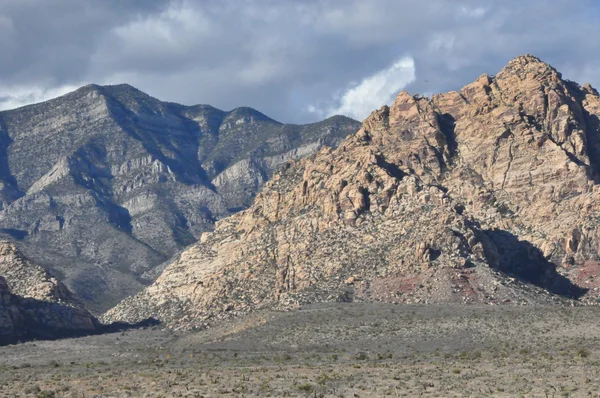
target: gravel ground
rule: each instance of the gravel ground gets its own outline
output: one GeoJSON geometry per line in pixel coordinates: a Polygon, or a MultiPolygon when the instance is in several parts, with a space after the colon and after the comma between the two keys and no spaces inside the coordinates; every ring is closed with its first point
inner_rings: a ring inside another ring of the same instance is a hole
{"type": "Polygon", "coordinates": [[[379,304],[346,304],[314,305],[293,312],[262,312],[197,332],[177,333],[159,328],[49,342],[33,342],[0,348],[0,397],[36,396],[41,397],[233,397],[284,396],[317,397],[449,396],[500,397],[600,397],[600,307],[520,306],[414,306],[379,304]]]}

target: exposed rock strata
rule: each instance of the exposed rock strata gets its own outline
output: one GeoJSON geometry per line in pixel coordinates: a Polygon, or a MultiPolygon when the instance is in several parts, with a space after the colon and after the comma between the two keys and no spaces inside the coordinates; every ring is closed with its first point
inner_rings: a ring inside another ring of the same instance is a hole
{"type": "Polygon", "coordinates": [[[384,106],[367,117],[359,131],[334,149],[326,148],[308,159],[291,163],[265,186],[248,210],[219,221],[214,232],[203,234],[200,242],[181,254],[150,287],[105,314],[103,320],[137,320],[154,315],[173,327],[203,326],[216,318],[265,307],[290,308],[306,302],[360,300],[433,303],[444,302],[526,303],[561,302],[572,297],[594,302],[600,286],[599,245],[600,97],[595,89],[563,80],[556,70],[531,55],[516,58],[495,76],[483,75],[461,90],[427,98],[400,93],[391,107],[384,106]]]}

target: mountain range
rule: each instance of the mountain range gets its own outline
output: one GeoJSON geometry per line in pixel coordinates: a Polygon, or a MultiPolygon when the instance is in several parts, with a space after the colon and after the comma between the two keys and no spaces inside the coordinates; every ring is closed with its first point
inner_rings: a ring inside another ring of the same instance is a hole
{"type": "Polygon", "coordinates": [[[282,124],[251,108],[239,108],[226,112],[207,105],[187,106],[160,101],[126,84],[111,86],[88,85],[57,99],[0,113],[0,235],[16,244],[25,256],[48,271],[68,287],[85,306],[99,314],[151,283],[160,272],[159,266],[185,247],[195,242],[203,232],[212,230],[216,221],[248,206],[259,189],[281,164],[313,153],[324,145],[335,146],[346,136],[356,130],[360,123],[342,116],[335,116],[318,123],[303,125],[282,124]]]}

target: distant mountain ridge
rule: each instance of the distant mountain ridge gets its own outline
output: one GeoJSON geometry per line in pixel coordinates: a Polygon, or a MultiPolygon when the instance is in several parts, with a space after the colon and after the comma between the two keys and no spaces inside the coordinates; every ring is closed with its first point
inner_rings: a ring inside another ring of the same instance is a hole
{"type": "Polygon", "coordinates": [[[88,85],[56,99],[0,113],[0,234],[16,243],[26,256],[50,271],[61,280],[92,310],[101,311],[143,288],[155,267],[197,239],[203,232],[212,230],[215,221],[249,205],[256,192],[279,166],[288,161],[309,155],[325,145],[334,146],[359,127],[359,122],[338,115],[318,123],[303,125],[288,125],[280,123],[251,108],[239,108],[226,112],[207,105],[187,106],[159,101],[127,84],[111,86],[88,85]]]}

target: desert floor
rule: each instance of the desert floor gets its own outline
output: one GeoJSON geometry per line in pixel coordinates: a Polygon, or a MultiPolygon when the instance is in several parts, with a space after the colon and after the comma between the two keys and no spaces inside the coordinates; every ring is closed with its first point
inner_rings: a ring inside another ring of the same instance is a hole
{"type": "Polygon", "coordinates": [[[348,303],[344,304],[316,305],[290,312],[261,312],[196,332],[175,332],[157,327],[151,329],[57,341],[43,341],[0,347],[0,397],[254,397],[261,396],[316,397],[457,397],[462,396],[485,397],[600,397],[600,307],[472,306],[417,306],[348,303]]]}

